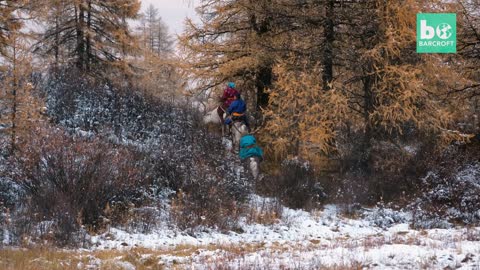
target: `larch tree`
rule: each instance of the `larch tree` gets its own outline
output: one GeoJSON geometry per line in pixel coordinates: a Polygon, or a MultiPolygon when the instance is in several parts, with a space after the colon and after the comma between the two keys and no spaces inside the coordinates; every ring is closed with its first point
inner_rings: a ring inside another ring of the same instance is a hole
{"type": "Polygon", "coordinates": [[[305,48],[302,52],[293,54],[294,58],[282,63],[276,70],[275,76],[276,80],[271,90],[272,99],[266,113],[269,119],[265,127],[264,137],[273,153],[279,153],[305,156],[314,154],[325,155],[350,142],[354,138],[347,134],[362,134],[356,142],[361,153],[358,164],[367,172],[371,165],[371,152],[374,141],[386,139],[394,141],[413,126],[419,132],[449,136],[446,132],[452,119],[449,105],[441,102],[441,97],[449,90],[444,80],[460,81],[458,75],[451,66],[444,64],[446,58],[438,56],[419,55],[415,53],[415,15],[421,8],[416,2],[407,0],[396,3],[387,3],[383,1],[344,2],[346,3],[323,1],[323,7],[317,2],[317,9],[309,8],[307,12],[322,11],[307,17],[303,25],[289,33],[294,37],[306,34],[307,26],[324,26],[307,39],[292,38],[292,43],[297,43],[305,48]],[[332,90],[332,94],[318,93],[323,90],[332,90]],[[296,132],[292,130],[292,123],[296,132]]]}
{"type": "Polygon", "coordinates": [[[157,8],[156,8],[151,4],[150,4],[144,14],[142,19],[146,21],[143,23],[145,26],[145,32],[144,37],[145,35],[145,40],[144,42],[146,47],[153,49],[155,45],[155,39],[156,35],[154,34],[156,29],[156,26],[159,21],[158,14],[159,13],[157,8]]]}
{"type": "Polygon", "coordinates": [[[480,45],[480,1],[466,1],[458,1],[459,9],[457,20],[461,27],[461,31],[458,34],[458,54],[462,57],[462,61],[456,61],[456,66],[462,73],[464,77],[468,82],[462,85],[454,86],[449,93],[448,98],[456,94],[460,96],[458,108],[463,108],[463,110],[459,110],[459,114],[463,115],[463,120],[465,127],[464,132],[480,134],[480,45]]]}
{"type": "Polygon", "coordinates": [[[132,52],[135,48],[135,41],[129,29],[127,20],[137,18],[140,5],[139,0],[118,0],[114,1],[84,0],[54,0],[46,2],[45,8],[54,14],[48,19],[44,18],[46,27],[46,31],[41,36],[36,50],[48,55],[58,55],[60,50],[64,51],[69,61],[83,71],[98,71],[101,66],[126,68],[125,56],[132,52]]]}
{"type": "Polygon", "coordinates": [[[9,136],[10,140],[10,153],[13,153],[18,147],[19,143],[31,129],[41,121],[43,117],[41,113],[43,109],[42,101],[35,92],[34,85],[31,81],[33,70],[32,64],[33,60],[30,50],[31,40],[26,37],[23,33],[17,31],[8,33],[9,44],[4,51],[4,60],[3,72],[0,84],[2,89],[0,93],[0,124],[4,127],[1,131],[9,136]]]}
{"type": "Polygon", "coordinates": [[[69,55],[68,48],[73,46],[74,42],[73,35],[67,35],[61,31],[61,27],[72,23],[70,18],[66,15],[68,12],[68,0],[39,0],[38,4],[35,8],[30,10],[32,17],[35,17],[38,22],[44,25],[45,31],[46,32],[38,34],[37,39],[41,40],[45,38],[41,45],[42,47],[38,46],[34,49],[38,52],[41,52],[42,56],[47,57],[53,57],[53,59],[44,58],[44,59],[53,63],[55,67],[65,64],[68,60],[69,55]],[[48,46],[43,47],[47,42],[46,36],[49,35],[48,40],[48,46]]]}
{"type": "Polygon", "coordinates": [[[340,91],[336,90],[333,83],[328,84],[328,91],[325,90],[321,75],[323,70],[320,66],[298,68],[303,65],[288,59],[276,65],[273,71],[277,78],[270,92],[270,100],[268,108],[265,112],[265,116],[268,120],[262,132],[261,138],[266,144],[267,152],[274,156],[277,160],[282,160],[287,157],[298,156],[312,161],[321,162],[323,158],[335,151],[334,146],[336,136],[342,124],[346,122],[349,116],[348,100],[340,91]]]}
{"type": "Polygon", "coordinates": [[[181,88],[179,75],[175,63],[173,43],[173,39],[169,32],[167,27],[159,15],[158,9],[151,4],[141,16],[140,25],[135,33],[140,41],[140,50],[139,57],[135,58],[132,62],[137,69],[136,74],[138,78],[135,83],[139,89],[142,89],[148,93],[160,98],[172,101],[178,96],[181,88]]]}
{"type": "Polygon", "coordinates": [[[3,0],[0,3],[0,64],[1,62],[0,71],[1,76],[0,79],[1,86],[0,97],[0,130],[3,135],[6,133],[10,135],[10,148],[12,151],[15,147],[16,134],[15,133],[16,129],[15,126],[17,122],[17,102],[16,102],[18,83],[17,69],[16,48],[18,33],[22,25],[21,20],[18,16],[19,2],[3,0]],[[12,55],[12,47],[13,49],[13,58],[12,55]]]}
{"type": "Polygon", "coordinates": [[[271,84],[271,75],[272,59],[270,51],[260,44],[268,42],[268,36],[271,30],[272,1],[268,0],[255,1],[249,0],[238,0],[232,1],[217,0],[213,1],[203,1],[197,10],[202,23],[196,24],[191,20],[187,20],[187,26],[185,32],[180,38],[180,44],[184,51],[184,60],[183,67],[187,75],[195,81],[194,93],[199,94],[222,89],[226,81],[235,81],[252,109],[266,104],[265,88],[271,84]]]}
{"type": "Polygon", "coordinates": [[[180,40],[186,50],[185,63],[188,74],[193,74],[192,78],[197,80],[196,93],[208,90],[217,86],[228,80],[239,80],[241,89],[247,90],[247,99],[252,97],[256,100],[249,103],[249,107],[266,108],[269,101],[269,92],[266,88],[271,88],[275,80],[273,69],[277,62],[287,60],[303,62],[297,69],[316,69],[320,77],[323,90],[331,89],[334,79],[335,54],[336,28],[339,23],[337,18],[342,7],[351,4],[332,0],[327,1],[321,0],[302,1],[274,0],[250,1],[204,1],[199,10],[202,20],[201,24],[195,24],[190,21],[187,22],[187,30],[180,40]]]}
{"type": "Polygon", "coordinates": [[[145,12],[141,15],[140,26],[137,31],[140,32],[140,37],[141,43],[145,49],[149,49],[153,53],[157,54],[159,56],[169,54],[173,52],[173,39],[169,32],[166,24],[162,20],[159,16],[159,10],[150,4],[145,12]]]}
{"type": "Polygon", "coordinates": [[[18,31],[22,25],[20,18],[17,16],[16,11],[20,9],[24,4],[25,6],[25,1],[0,0],[0,55],[5,53],[5,48],[10,44],[9,35],[10,33],[18,31]]]}
{"type": "Polygon", "coordinates": [[[378,1],[373,1],[362,9],[366,11],[363,17],[359,14],[358,18],[362,18],[364,27],[357,28],[361,37],[353,53],[350,74],[349,83],[347,92],[353,112],[357,112],[364,121],[360,122],[364,132],[359,151],[364,152],[359,161],[363,169],[368,172],[371,168],[371,154],[373,140],[389,138],[394,140],[412,126],[420,132],[431,132],[439,134],[446,128],[450,122],[448,107],[440,103],[438,97],[447,90],[438,78],[439,74],[445,75],[451,71],[447,66],[441,65],[442,59],[435,56],[421,56],[415,52],[415,37],[416,14],[421,8],[413,1],[404,1],[393,4],[378,1]]]}
{"type": "Polygon", "coordinates": [[[277,52],[273,86],[269,90],[270,96],[269,105],[264,111],[267,121],[261,135],[267,146],[267,151],[280,159],[290,156],[316,157],[329,155],[334,152],[335,138],[338,134],[338,129],[345,123],[348,110],[347,98],[341,89],[340,68],[345,66],[345,53],[341,52],[340,42],[345,42],[346,34],[341,33],[342,27],[351,27],[346,19],[351,11],[355,9],[355,3],[334,1],[277,1],[276,28],[276,33],[272,47],[277,52]]]}
{"type": "Polygon", "coordinates": [[[477,13],[473,13],[476,1],[467,1],[470,26],[468,48],[460,50],[465,59],[449,55],[422,55],[416,53],[416,13],[421,12],[460,12],[460,4],[449,1],[434,1],[434,4],[408,0],[394,2],[376,0],[360,1],[312,0],[265,0],[259,1],[237,0],[233,1],[212,0],[203,2],[199,9],[201,23],[187,22],[187,29],[180,42],[185,50],[184,68],[195,82],[194,93],[216,89],[228,80],[240,81],[240,89],[249,92],[247,99],[254,93],[258,105],[268,104],[263,111],[266,121],[260,135],[267,148],[267,152],[281,159],[291,155],[307,157],[336,155],[349,160],[352,167],[360,168],[365,174],[373,173],[377,158],[383,155],[380,144],[397,146],[410,139],[406,134],[415,134],[416,138],[433,138],[434,144],[440,145],[460,138],[456,123],[460,114],[457,107],[463,98],[451,89],[470,87],[470,95],[478,79],[478,69],[473,54],[477,53],[477,13]],[[460,66],[471,62],[472,69],[468,77],[460,66]]]}

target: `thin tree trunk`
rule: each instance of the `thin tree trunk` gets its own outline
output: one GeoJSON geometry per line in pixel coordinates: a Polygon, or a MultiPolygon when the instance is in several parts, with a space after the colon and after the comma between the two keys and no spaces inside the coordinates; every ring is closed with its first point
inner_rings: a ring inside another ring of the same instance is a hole
{"type": "Polygon", "coordinates": [[[56,14],[55,21],[55,49],[54,47],[55,53],[55,67],[58,67],[59,61],[59,38],[59,24],[58,19],[59,21],[58,14],[56,14]]]}
{"type": "Polygon", "coordinates": [[[323,72],[322,76],[323,82],[323,89],[328,91],[331,87],[330,84],[333,79],[333,53],[334,31],[334,15],[335,17],[334,4],[335,0],[328,0],[326,7],[326,13],[324,29],[324,38],[325,38],[324,42],[323,63],[323,72]]]}
{"type": "Polygon", "coordinates": [[[268,105],[268,97],[269,99],[268,93],[265,92],[265,89],[271,86],[273,74],[272,76],[272,68],[270,67],[264,67],[259,71],[257,75],[256,86],[257,98],[257,102],[256,107],[258,111],[262,105],[264,107],[268,105]]]}
{"type": "Polygon", "coordinates": [[[77,46],[76,50],[78,58],[77,65],[80,70],[86,70],[85,61],[85,54],[84,25],[85,16],[83,7],[81,2],[80,4],[75,6],[75,10],[77,21],[76,27],[78,28],[76,29],[77,35],[77,46]]]}
{"type": "Polygon", "coordinates": [[[363,114],[365,126],[365,131],[361,147],[361,152],[360,165],[364,172],[369,175],[371,171],[370,164],[373,133],[373,129],[371,121],[370,116],[374,109],[374,103],[372,89],[372,79],[371,75],[367,75],[365,79],[363,80],[364,110],[363,114]]]}
{"type": "Polygon", "coordinates": [[[16,147],[16,131],[17,127],[16,123],[17,119],[17,91],[18,81],[16,61],[17,57],[16,52],[17,54],[16,48],[17,44],[16,43],[16,37],[14,38],[13,49],[13,74],[12,95],[12,117],[11,122],[12,120],[11,142],[11,154],[15,153],[16,147]]]}
{"type": "MultiPolygon", "coordinates": [[[[271,85],[272,81],[272,66],[264,66],[259,69],[256,74],[255,79],[255,88],[256,106],[254,107],[256,110],[260,110],[260,107],[268,105],[268,95],[264,90],[271,85]]],[[[252,28],[260,38],[271,30],[270,22],[270,18],[264,18],[258,21],[258,19],[255,13],[257,11],[253,10],[249,15],[250,19],[250,23],[252,28]]],[[[253,6],[256,4],[255,1],[251,0],[249,4],[253,6]]]]}
{"type": "Polygon", "coordinates": [[[91,0],[88,1],[87,21],[87,25],[86,42],[86,51],[85,55],[86,59],[86,70],[89,71],[90,71],[91,60],[92,56],[91,47],[91,39],[90,32],[92,27],[91,22],[92,5],[91,0]]]}

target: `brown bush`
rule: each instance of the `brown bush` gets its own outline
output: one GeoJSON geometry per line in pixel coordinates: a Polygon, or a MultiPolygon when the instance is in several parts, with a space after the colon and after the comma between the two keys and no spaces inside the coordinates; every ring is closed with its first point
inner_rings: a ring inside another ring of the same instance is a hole
{"type": "Polygon", "coordinates": [[[407,133],[390,135],[378,131],[375,136],[366,143],[361,133],[355,132],[345,132],[339,142],[339,158],[341,165],[339,173],[332,182],[333,186],[326,191],[336,202],[345,203],[357,203],[373,205],[378,202],[383,201],[387,202],[405,199],[405,195],[415,195],[419,187],[419,180],[429,168],[424,162],[432,153],[431,149],[436,149],[436,141],[432,135],[420,134],[413,129],[405,127],[407,133]]]}
{"type": "Polygon", "coordinates": [[[21,147],[15,158],[18,170],[14,178],[25,190],[29,199],[28,206],[38,221],[52,220],[56,239],[61,244],[66,244],[70,242],[70,235],[84,225],[88,229],[94,231],[101,229],[107,214],[103,211],[108,203],[121,202],[135,202],[141,199],[140,190],[151,182],[142,169],[141,164],[142,156],[131,150],[102,142],[96,139],[88,140],[71,137],[59,129],[38,129],[35,136],[30,137],[28,143],[21,147]]]}
{"type": "Polygon", "coordinates": [[[234,196],[229,196],[227,191],[224,186],[211,183],[198,183],[193,189],[191,185],[188,191],[178,191],[176,196],[172,202],[171,217],[181,229],[188,229],[192,230],[200,226],[212,228],[217,228],[221,230],[230,230],[236,227],[241,210],[241,200],[237,200],[234,196]]]}
{"type": "Polygon", "coordinates": [[[480,197],[480,163],[478,158],[480,151],[480,144],[477,140],[469,143],[458,143],[450,146],[441,153],[437,155],[432,155],[427,159],[424,162],[430,169],[421,180],[421,192],[418,197],[410,206],[414,213],[412,226],[418,228],[445,227],[452,226],[452,224],[459,224],[478,225],[480,222],[480,197]]]}
{"type": "Polygon", "coordinates": [[[189,107],[165,103],[127,87],[98,81],[80,76],[73,70],[66,69],[48,78],[43,86],[47,101],[47,111],[51,122],[63,128],[70,134],[48,135],[33,139],[33,145],[27,144],[27,150],[22,152],[23,157],[19,157],[23,184],[29,191],[29,195],[37,197],[41,202],[43,190],[54,190],[54,196],[36,208],[47,209],[45,219],[51,218],[54,204],[65,204],[57,209],[74,208],[71,221],[97,229],[102,227],[104,223],[147,231],[151,230],[157,221],[153,210],[137,211],[143,195],[152,203],[165,187],[179,193],[181,189],[186,195],[177,201],[183,206],[175,213],[191,213],[191,215],[175,214],[180,227],[187,228],[199,225],[225,227],[235,223],[235,218],[227,215],[234,205],[240,203],[250,189],[244,172],[239,173],[236,157],[226,156],[220,137],[207,132],[197,111],[189,107]],[[86,201],[79,203],[78,194],[63,191],[64,181],[58,179],[71,178],[70,174],[75,174],[73,184],[69,184],[66,189],[81,189],[84,185],[89,197],[106,196],[100,200],[94,199],[90,206],[86,201]],[[218,225],[212,221],[204,222],[205,212],[212,213],[211,220],[218,220],[218,225]],[[95,186],[108,189],[97,194],[88,188],[95,186]],[[140,197],[139,189],[150,184],[151,189],[140,197]],[[98,184],[101,179],[108,179],[113,173],[112,184],[106,183],[98,184]],[[73,138],[68,136],[87,136],[89,140],[73,138]],[[134,222],[126,221],[139,218],[144,221],[134,222]],[[43,178],[48,178],[47,184],[41,184],[43,178]],[[49,168],[44,171],[36,169],[38,167],[49,168]],[[128,145],[129,148],[111,145],[128,145]],[[61,171],[66,171],[68,175],[62,175],[61,171]],[[42,191],[37,191],[39,185],[42,191]]]}
{"type": "Polygon", "coordinates": [[[266,176],[257,184],[257,188],[261,193],[279,198],[282,203],[290,207],[297,208],[311,208],[315,207],[325,199],[326,195],[320,181],[320,179],[316,174],[314,169],[308,162],[297,159],[293,159],[289,160],[285,160],[279,169],[275,174],[266,176]]]}

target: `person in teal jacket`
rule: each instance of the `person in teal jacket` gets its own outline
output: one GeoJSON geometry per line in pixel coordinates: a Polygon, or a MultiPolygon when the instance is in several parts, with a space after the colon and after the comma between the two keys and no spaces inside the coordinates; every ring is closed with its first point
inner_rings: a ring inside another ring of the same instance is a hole
{"type": "Polygon", "coordinates": [[[263,150],[256,144],[256,140],[254,136],[250,134],[247,134],[240,139],[240,148],[239,155],[242,160],[246,159],[250,157],[257,157],[261,160],[263,160],[263,150]]]}

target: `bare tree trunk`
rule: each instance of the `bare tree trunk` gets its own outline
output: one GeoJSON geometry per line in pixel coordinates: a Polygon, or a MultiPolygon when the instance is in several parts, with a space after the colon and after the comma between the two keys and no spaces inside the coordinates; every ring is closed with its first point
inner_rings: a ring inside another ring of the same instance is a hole
{"type": "Polygon", "coordinates": [[[59,61],[59,47],[60,43],[59,30],[59,24],[58,19],[59,21],[58,15],[58,13],[55,18],[55,49],[54,47],[55,53],[55,67],[58,67],[59,61]]]}
{"type": "Polygon", "coordinates": [[[18,84],[17,67],[17,57],[16,52],[17,54],[16,48],[17,44],[16,43],[16,38],[14,38],[13,49],[13,73],[12,94],[12,112],[11,119],[12,123],[11,138],[11,154],[15,153],[16,147],[16,131],[17,127],[16,123],[17,119],[17,88],[18,84]]]}
{"type": "Polygon", "coordinates": [[[84,9],[82,5],[82,3],[81,3],[75,6],[76,19],[77,21],[76,25],[77,43],[76,51],[78,56],[77,65],[80,70],[86,70],[85,60],[85,42],[84,37],[85,35],[84,30],[85,16],[84,9]]]}
{"type": "Polygon", "coordinates": [[[370,167],[371,153],[373,133],[373,128],[370,119],[370,115],[373,111],[373,102],[372,83],[372,79],[370,75],[367,75],[363,81],[364,109],[363,114],[365,125],[365,131],[361,147],[360,165],[363,170],[367,175],[370,174],[370,167]]]}
{"type": "Polygon", "coordinates": [[[264,107],[268,105],[268,95],[265,91],[265,89],[272,85],[272,68],[270,67],[262,67],[257,75],[256,86],[256,98],[257,100],[255,109],[260,110],[261,105],[262,106],[264,107]]]}
{"type": "Polygon", "coordinates": [[[324,28],[324,36],[325,40],[324,40],[323,63],[323,72],[322,76],[323,82],[323,89],[328,91],[331,87],[330,84],[333,79],[333,44],[335,36],[334,35],[334,15],[335,17],[334,4],[335,0],[328,0],[326,7],[326,14],[324,28]]]}
{"type": "Polygon", "coordinates": [[[91,21],[92,5],[91,0],[88,1],[87,20],[87,24],[86,43],[86,51],[85,55],[86,59],[86,70],[89,71],[90,71],[91,59],[92,54],[91,49],[91,38],[90,33],[92,25],[91,21]]]}

